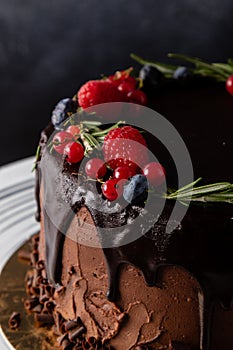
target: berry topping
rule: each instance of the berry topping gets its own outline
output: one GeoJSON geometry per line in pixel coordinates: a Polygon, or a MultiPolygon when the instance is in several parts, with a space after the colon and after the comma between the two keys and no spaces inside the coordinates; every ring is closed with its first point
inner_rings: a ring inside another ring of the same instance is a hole
{"type": "Polygon", "coordinates": [[[96,158],[92,158],[94,159],[91,159],[87,162],[85,168],[86,175],[94,179],[100,179],[104,177],[107,171],[107,168],[105,164],[102,159],[96,158]]]}
{"type": "Polygon", "coordinates": [[[159,186],[164,183],[165,179],[165,170],[161,164],[157,162],[152,162],[148,164],[143,168],[143,173],[147,178],[149,182],[152,186],[159,186]]]}
{"type": "Polygon", "coordinates": [[[146,146],[146,142],[141,133],[136,129],[130,126],[125,126],[123,127],[119,127],[111,130],[104,138],[103,151],[105,161],[108,163],[113,170],[119,167],[126,166],[130,169],[132,173],[136,173],[139,166],[141,169],[146,163],[148,158],[148,154],[146,146]]]}
{"type": "Polygon", "coordinates": [[[129,167],[124,166],[122,167],[118,167],[114,170],[113,174],[113,178],[120,180],[121,179],[127,179],[131,177],[132,176],[131,171],[129,168],[129,167]]]}
{"type": "Polygon", "coordinates": [[[89,81],[81,87],[77,94],[77,98],[80,106],[84,109],[98,104],[110,102],[134,102],[143,105],[147,103],[147,98],[145,94],[141,91],[137,89],[138,81],[137,79],[130,75],[132,71],[132,67],[130,69],[122,71],[117,71],[115,74],[101,80],[93,80],[89,81]]]}
{"type": "Polygon", "coordinates": [[[143,91],[139,90],[133,90],[129,92],[128,92],[127,96],[128,100],[128,102],[135,103],[142,105],[146,105],[147,103],[147,97],[145,93],[143,91]]]}
{"type": "Polygon", "coordinates": [[[163,74],[157,69],[156,68],[149,65],[144,65],[141,69],[139,73],[139,77],[143,82],[143,87],[147,87],[154,86],[158,85],[161,80],[163,76],[163,74]]]}
{"type": "Polygon", "coordinates": [[[67,161],[72,164],[75,163],[76,163],[82,160],[84,156],[84,149],[82,145],[80,143],[76,142],[70,142],[65,146],[64,151],[64,153],[67,157],[67,161]]]}
{"type": "Polygon", "coordinates": [[[192,75],[190,70],[187,67],[181,66],[179,67],[174,71],[173,76],[174,79],[186,79],[190,77],[192,76],[190,75],[192,75]]]}
{"type": "Polygon", "coordinates": [[[83,85],[78,92],[78,101],[80,106],[85,109],[91,106],[103,103],[112,102],[122,102],[126,101],[125,95],[120,91],[118,90],[117,86],[116,86],[109,81],[105,80],[92,80],[83,85]]]}
{"type": "Polygon", "coordinates": [[[231,75],[231,77],[230,75],[226,81],[226,90],[227,90],[229,94],[233,95],[233,75],[231,75]]]}
{"type": "Polygon", "coordinates": [[[120,181],[116,179],[109,179],[111,180],[107,180],[102,186],[102,192],[105,197],[110,201],[113,201],[122,196],[123,192],[123,186],[125,182],[121,180],[120,181]]]}
{"type": "Polygon", "coordinates": [[[52,142],[54,150],[60,154],[63,154],[64,150],[64,149],[69,142],[73,139],[73,135],[66,131],[61,131],[54,135],[52,142]]]}
{"type": "Polygon", "coordinates": [[[77,106],[76,101],[73,100],[69,98],[64,98],[66,99],[62,99],[55,107],[52,113],[51,119],[53,126],[54,124],[55,129],[60,129],[59,125],[69,116],[69,113],[75,113],[77,109],[77,106]]]}
{"type": "Polygon", "coordinates": [[[130,180],[129,183],[124,186],[123,196],[124,198],[128,203],[135,204],[143,203],[147,198],[148,192],[148,185],[146,176],[140,174],[136,174],[138,175],[134,175],[130,180]]]}

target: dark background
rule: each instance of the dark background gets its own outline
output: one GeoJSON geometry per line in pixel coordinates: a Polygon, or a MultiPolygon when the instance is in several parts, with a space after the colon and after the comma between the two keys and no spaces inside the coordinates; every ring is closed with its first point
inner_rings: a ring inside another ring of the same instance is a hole
{"type": "Polygon", "coordinates": [[[2,164],[34,154],[40,131],[48,122],[54,105],[63,97],[72,96],[83,82],[89,79],[98,78],[101,73],[109,74],[118,69],[122,69],[134,64],[129,55],[132,51],[146,58],[166,61],[167,52],[176,52],[198,56],[213,61],[224,61],[229,57],[233,57],[233,47],[232,43],[233,33],[233,0],[174,0],[170,1],[158,0],[68,0],[2,0],[0,4],[0,94],[1,112],[0,163],[2,164]]]}

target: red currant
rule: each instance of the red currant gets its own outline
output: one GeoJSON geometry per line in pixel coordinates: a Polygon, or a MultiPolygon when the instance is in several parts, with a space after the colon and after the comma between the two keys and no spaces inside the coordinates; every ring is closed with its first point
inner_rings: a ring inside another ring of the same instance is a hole
{"type": "Polygon", "coordinates": [[[62,132],[58,132],[53,138],[52,142],[54,150],[60,154],[63,154],[64,150],[65,146],[66,148],[67,143],[71,141],[73,137],[73,135],[66,131],[60,131],[62,132]]]}
{"type": "Polygon", "coordinates": [[[154,186],[159,186],[164,183],[165,179],[165,170],[161,164],[157,162],[152,162],[148,164],[143,168],[143,173],[147,178],[150,184],[154,186]]]}
{"type": "Polygon", "coordinates": [[[69,142],[65,147],[64,152],[67,156],[67,161],[72,164],[75,163],[76,163],[82,160],[84,156],[84,149],[82,145],[80,143],[76,142],[69,142]]]}
{"type": "Polygon", "coordinates": [[[111,179],[109,180],[107,180],[102,186],[102,192],[105,197],[110,201],[113,201],[117,199],[118,195],[117,190],[115,185],[117,184],[117,180],[111,179]]]}
{"type": "Polygon", "coordinates": [[[133,90],[129,92],[128,91],[127,97],[129,102],[136,103],[143,105],[146,105],[147,103],[147,97],[145,93],[143,91],[139,90],[133,90]]]}
{"type": "Polygon", "coordinates": [[[131,177],[131,171],[128,167],[122,166],[124,167],[118,167],[114,170],[113,174],[113,178],[120,180],[121,179],[129,179],[127,178],[131,177]]]}
{"type": "Polygon", "coordinates": [[[131,91],[132,91],[133,88],[131,84],[126,81],[124,81],[118,86],[118,90],[122,92],[127,94],[128,93],[131,91]]]}
{"type": "Polygon", "coordinates": [[[101,178],[103,178],[106,173],[107,169],[106,165],[105,165],[104,161],[98,158],[95,158],[91,159],[87,162],[85,168],[86,175],[94,179],[101,178]]]}
{"type": "Polygon", "coordinates": [[[233,95],[233,75],[231,75],[231,77],[230,75],[226,81],[226,90],[227,90],[229,94],[233,95]]]}
{"type": "Polygon", "coordinates": [[[113,201],[122,196],[123,192],[123,187],[125,183],[125,180],[110,179],[111,180],[107,180],[102,186],[102,192],[105,197],[110,201],[113,201]]]}
{"type": "Polygon", "coordinates": [[[75,139],[78,139],[80,134],[80,128],[76,125],[70,125],[67,129],[66,131],[73,135],[75,139]]]}

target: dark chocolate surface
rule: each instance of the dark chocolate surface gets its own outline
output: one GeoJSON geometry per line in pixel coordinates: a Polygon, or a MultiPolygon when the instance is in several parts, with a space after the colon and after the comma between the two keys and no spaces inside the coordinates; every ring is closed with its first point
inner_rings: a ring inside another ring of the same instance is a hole
{"type": "MultiPolygon", "coordinates": [[[[168,202],[158,220],[149,231],[131,243],[117,247],[103,249],[108,267],[109,275],[109,285],[108,298],[116,301],[118,297],[118,281],[117,277],[120,266],[125,263],[134,265],[141,270],[148,285],[154,286],[159,284],[157,269],[167,264],[179,265],[191,272],[200,283],[200,349],[210,349],[209,332],[211,328],[211,316],[214,303],[220,302],[223,307],[228,309],[232,306],[233,290],[233,257],[232,253],[233,241],[233,205],[220,204],[204,205],[191,205],[185,217],[169,235],[165,229],[173,206],[173,202],[168,202]]],[[[196,176],[203,176],[206,182],[232,180],[232,144],[231,129],[233,114],[233,98],[227,95],[222,86],[206,83],[202,84],[194,82],[189,85],[169,85],[151,93],[152,106],[170,120],[176,127],[183,137],[190,152],[196,176]]],[[[119,233],[124,233],[124,227],[128,228],[125,234],[130,234],[132,221],[140,215],[144,221],[154,220],[155,211],[146,211],[141,207],[128,206],[113,215],[107,201],[94,190],[95,183],[82,181],[72,174],[73,169],[64,163],[65,167],[61,173],[59,157],[51,155],[44,147],[43,157],[48,158],[51,169],[38,164],[42,175],[42,180],[46,187],[44,194],[44,200],[49,210],[48,214],[44,208],[46,240],[46,258],[48,279],[55,284],[60,284],[61,259],[63,244],[65,235],[60,232],[65,232],[77,210],[84,205],[88,208],[98,229],[100,240],[105,240],[101,227],[119,227],[119,233]],[[73,211],[66,211],[55,199],[59,194],[73,211]],[[53,217],[59,217],[59,225],[54,225],[53,217]],[[103,209],[106,205],[108,212],[103,215],[103,209]],[[93,199],[96,203],[95,210],[92,205],[93,199]]],[[[52,131],[50,127],[46,132],[48,137],[52,131]]]]}

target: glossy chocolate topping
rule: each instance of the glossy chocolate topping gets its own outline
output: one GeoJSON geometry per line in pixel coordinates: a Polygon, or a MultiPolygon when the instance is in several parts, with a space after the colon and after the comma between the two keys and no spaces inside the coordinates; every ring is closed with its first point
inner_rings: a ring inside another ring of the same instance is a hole
{"type": "MultiPolygon", "coordinates": [[[[145,281],[150,286],[159,285],[158,274],[158,269],[165,265],[169,264],[181,266],[193,274],[200,284],[199,302],[200,318],[200,349],[209,349],[209,332],[211,328],[211,315],[214,303],[220,302],[223,307],[228,309],[232,307],[233,293],[233,205],[222,204],[202,205],[191,205],[185,217],[170,234],[166,232],[166,226],[173,206],[172,202],[166,201],[162,214],[156,219],[159,203],[154,200],[154,210],[146,210],[141,206],[123,206],[116,211],[115,205],[110,205],[95,188],[95,182],[86,182],[84,177],[76,177],[74,169],[65,162],[61,172],[60,158],[49,153],[46,147],[46,140],[54,130],[49,126],[43,134],[42,157],[46,160],[44,168],[42,162],[38,163],[37,170],[37,179],[43,186],[43,195],[46,205],[43,209],[46,238],[46,269],[49,280],[54,284],[61,284],[61,266],[64,235],[68,228],[72,219],[81,206],[86,206],[89,210],[95,223],[102,243],[106,238],[101,228],[114,227],[119,228],[119,239],[124,240],[124,236],[132,233],[134,220],[141,216],[141,236],[130,243],[114,247],[114,239],[112,238],[112,247],[103,249],[109,272],[109,283],[108,298],[117,302],[118,294],[118,273],[121,265],[126,263],[137,267],[142,271],[145,281]],[[144,222],[153,222],[152,228],[145,230],[143,226],[144,222]],[[62,198],[66,205],[62,205],[58,198],[62,198]]],[[[177,91],[173,86],[168,86],[165,90],[161,89],[156,97],[156,90],[152,97],[154,108],[163,114],[173,122],[191,149],[191,156],[197,176],[205,176],[206,181],[224,181],[232,179],[230,157],[232,146],[229,129],[233,114],[233,99],[217,86],[200,87],[194,84],[189,87],[179,86],[177,91]],[[216,166],[216,176],[212,173],[216,166]],[[218,162],[222,167],[222,172],[219,168],[218,162]],[[214,95],[219,98],[214,100],[214,95]]],[[[39,186],[37,182],[37,197],[39,200],[39,186]]]]}

